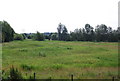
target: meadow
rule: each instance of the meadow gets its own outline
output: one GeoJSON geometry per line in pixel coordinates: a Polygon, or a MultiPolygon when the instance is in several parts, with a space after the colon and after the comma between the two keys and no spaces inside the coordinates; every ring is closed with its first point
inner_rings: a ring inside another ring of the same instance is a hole
{"type": "Polygon", "coordinates": [[[43,41],[37,41],[29,40],[25,40],[23,41],[14,41],[7,43],[3,43],[2,46],[2,69],[4,72],[3,77],[6,78],[9,74],[10,67],[13,66],[19,70],[22,73],[23,77],[27,79],[31,75],[35,72],[36,74],[36,78],[39,79],[45,79],[51,77],[54,79],[69,79],[71,74],[75,75],[74,76],[74,79],[94,79],[99,78],[101,79],[112,78],[112,76],[117,76],[118,74],[118,43],[116,42],[91,42],[71,41],[47,41],[49,40],[43,41]]]}

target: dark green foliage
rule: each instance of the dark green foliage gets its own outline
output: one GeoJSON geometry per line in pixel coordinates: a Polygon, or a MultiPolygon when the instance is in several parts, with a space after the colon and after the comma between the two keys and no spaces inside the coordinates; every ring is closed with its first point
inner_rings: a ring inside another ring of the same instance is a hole
{"type": "Polygon", "coordinates": [[[32,39],[32,36],[30,35],[26,38],[31,39],[32,39]]]}
{"type": "Polygon", "coordinates": [[[33,69],[34,69],[34,67],[29,65],[23,64],[21,66],[23,70],[28,70],[29,71],[33,69]]]}
{"type": "Polygon", "coordinates": [[[57,33],[53,33],[51,36],[51,39],[54,40],[58,40],[58,36],[57,33]]]}
{"type": "Polygon", "coordinates": [[[101,25],[97,25],[96,29],[95,30],[96,34],[96,38],[98,38],[95,40],[100,41],[107,41],[108,39],[108,29],[106,25],[102,24],[101,25]]]}
{"type": "Polygon", "coordinates": [[[24,38],[22,34],[14,34],[14,40],[24,40],[24,38]]]}
{"type": "Polygon", "coordinates": [[[36,40],[40,41],[44,41],[45,38],[43,34],[38,32],[38,30],[36,34],[34,34],[33,39],[36,40]]]}
{"type": "Polygon", "coordinates": [[[46,39],[50,40],[50,36],[45,35],[45,39],[46,39]]]}
{"type": "Polygon", "coordinates": [[[62,40],[65,41],[69,40],[69,36],[68,31],[65,25],[64,25],[60,23],[58,26],[57,31],[58,29],[58,40],[62,40]]]}
{"type": "Polygon", "coordinates": [[[86,24],[85,27],[86,32],[85,37],[86,41],[92,41],[94,38],[93,39],[94,35],[93,27],[90,26],[90,24],[86,24]]]}
{"type": "MultiPolygon", "coordinates": [[[[12,27],[5,21],[0,21],[0,32],[2,29],[2,42],[7,42],[15,40],[14,39],[14,33],[15,33],[12,27]]],[[[1,35],[1,31],[0,33],[1,35]]],[[[0,35],[0,37],[1,37],[1,36],[0,35]]]]}
{"type": "Polygon", "coordinates": [[[10,77],[9,77],[11,80],[22,79],[22,75],[21,74],[18,70],[16,67],[16,69],[12,66],[10,69],[10,77]]]}
{"type": "MultiPolygon", "coordinates": [[[[96,26],[95,30],[94,32],[93,27],[88,24],[87,25],[86,23],[85,28],[81,29],[82,28],[78,29],[75,29],[74,32],[70,32],[70,34],[67,34],[65,35],[65,33],[63,34],[62,32],[61,35],[59,30],[58,32],[58,36],[60,36],[59,39],[60,41],[60,39],[64,41],[66,40],[69,41],[67,40],[74,41],[93,41],[102,42],[100,41],[105,42],[118,42],[118,41],[120,38],[120,28],[119,26],[117,30],[112,30],[112,28],[111,27],[107,27],[107,26],[103,24],[99,25],[96,26]],[[69,36],[65,36],[67,35],[69,36]]],[[[60,29],[62,25],[60,24],[59,28],[57,29],[62,30],[60,29]]]]}
{"type": "Polygon", "coordinates": [[[61,36],[62,30],[62,25],[61,22],[58,26],[57,31],[58,29],[58,40],[61,40],[61,36]]]}
{"type": "Polygon", "coordinates": [[[24,33],[22,35],[24,40],[25,38],[26,40],[26,37],[24,33]]]}
{"type": "Polygon", "coordinates": [[[44,35],[45,39],[50,40],[51,39],[51,35],[54,33],[45,32],[47,33],[44,33],[44,35]]]}

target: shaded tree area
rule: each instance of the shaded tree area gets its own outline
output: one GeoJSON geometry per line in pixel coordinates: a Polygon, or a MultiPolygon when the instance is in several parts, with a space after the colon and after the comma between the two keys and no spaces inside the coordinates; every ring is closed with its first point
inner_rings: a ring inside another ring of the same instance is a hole
{"type": "Polygon", "coordinates": [[[0,42],[7,42],[15,40],[14,39],[14,35],[15,33],[13,29],[8,22],[4,21],[0,21],[0,34],[2,34],[0,37],[2,37],[0,42]]]}

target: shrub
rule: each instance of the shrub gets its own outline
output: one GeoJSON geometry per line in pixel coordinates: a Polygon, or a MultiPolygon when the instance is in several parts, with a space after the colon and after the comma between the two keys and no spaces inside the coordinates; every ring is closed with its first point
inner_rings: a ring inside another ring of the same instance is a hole
{"type": "Polygon", "coordinates": [[[17,79],[22,79],[22,75],[21,74],[16,67],[16,70],[12,65],[12,68],[10,68],[10,79],[14,80],[17,79]]]}
{"type": "Polygon", "coordinates": [[[14,40],[23,40],[24,39],[23,35],[19,34],[14,34],[14,40]]]}
{"type": "Polygon", "coordinates": [[[51,37],[52,40],[57,40],[58,38],[57,34],[52,34],[51,37]]]}
{"type": "Polygon", "coordinates": [[[24,40],[25,38],[26,40],[26,37],[24,33],[22,35],[24,40]]]}
{"type": "Polygon", "coordinates": [[[40,41],[44,41],[45,38],[43,34],[38,32],[35,34],[34,33],[33,39],[36,40],[40,41]]]}
{"type": "Polygon", "coordinates": [[[32,36],[30,35],[27,36],[28,39],[32,39],[32,36]]]}

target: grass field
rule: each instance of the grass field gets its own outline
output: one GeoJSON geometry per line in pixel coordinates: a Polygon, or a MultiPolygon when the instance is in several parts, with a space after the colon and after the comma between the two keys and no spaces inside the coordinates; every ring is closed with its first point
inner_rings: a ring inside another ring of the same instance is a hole
{"type": "Polygon", "coordinates": [[[112,76],[117,76],[118,74],[118,43],[98,42],[79,42],[75,41],[71,42],[59,41],[39,41],[25,40],[23,41],[15,41],[7,43],[3,43],[2,50],[2,70],[6,71],[4,72],[6,73],[2,76],[6,77],[9,73],[9,70],[12,65],[20,70],[25,79],[26,78],[27,78],[35,72],[36,72],[36,78],[39,79],[45,79],[51,77],[54,79],[69,79],[71,74],[75,75],[74,76],[74,78],[78,79],[105,78],[112,78],[112,76]]]}

